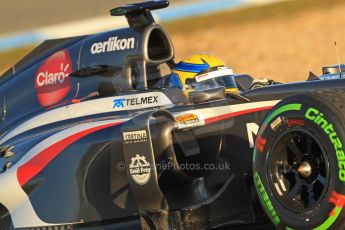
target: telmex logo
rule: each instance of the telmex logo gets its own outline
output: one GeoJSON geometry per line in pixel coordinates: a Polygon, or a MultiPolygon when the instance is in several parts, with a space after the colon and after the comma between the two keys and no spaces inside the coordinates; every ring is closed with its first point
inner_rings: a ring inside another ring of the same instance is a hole
{"type": "Polygon", "coordinates": [[[70,79],[68,76],[72,71],[72,65],[70,56],[68,50],[62,50],[55,53],[45,60],[45,61],[38,69],[35,76],[34,81],[35,88],[37,92],[37,97],[40,104],[45,107],[55,104],[59,102],[68,95],[71,88],[70,83],[70,79]]]}
{"type": "Polygon", "coordinates": [[[128,99],[124,98],[116,99],[115,98],[113,108],[123,108],[126,106],[135,106],[149,104],[158,104],[158,96],[146,96],[148,97],[134,98],[128,99]]]}
{"type": "Polygon", "coordinates": [[[110,37],[107,41],[101,42],[96,43],[92,44],[91,49],[91,53],[94,54],[98,54],[108,52],[119,51],[123,50],[134,49],[135,45],[135,39],[134,37],[128,38],[120,39],[116,36],[117,37],[110,37]]]}

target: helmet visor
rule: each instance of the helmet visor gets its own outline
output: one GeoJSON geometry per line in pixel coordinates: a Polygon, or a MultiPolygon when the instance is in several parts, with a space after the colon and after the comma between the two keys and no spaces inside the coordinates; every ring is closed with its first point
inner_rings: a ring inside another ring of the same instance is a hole
{"type": "Polygon", "coordinates": [[[230,88],[237,88],[236,83],[234,79],[233,73],[231,69],[226,68],[224,69],[218,70],[198,75],[193,79],[187,79],[186,83],[194,89],[197,90],[202,90],[219,87],[223,87],[227,89],[230,88]]]}
{"type": "Polygon", "coordinates": [[[187,82],[187,84],[196,90],[202,90],[214,88],[218,87],[231,88],[237,88],[236,83],[234,79],[233,75],[226,75],[228,76],[223,76],[206,80],[204,81],[199,82],[193,81],[187,82]]]}

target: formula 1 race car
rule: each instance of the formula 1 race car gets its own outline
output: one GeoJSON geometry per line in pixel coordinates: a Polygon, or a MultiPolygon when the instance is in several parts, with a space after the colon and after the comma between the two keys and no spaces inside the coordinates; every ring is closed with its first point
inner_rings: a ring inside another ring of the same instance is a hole
{"type": "Polygon", "coordinates": [[[2,76],[0,80],[0,229],[70,229],[75,228],[96,229],[205,229],[261,223],[268,218],[278,229],[345,229],[345,156],[344,152],[345,130],[345,82],[341,74],[343,66],[339,66],[340,78],[319,78],[297,83],[282,84],[260,83],[261,87],[252,87],[253,79],[245,74],[235,76],[240,92],[228,93],[221,87],[191,92],[188,96],[178,88],[167,87],[163,70],[175,66],[173,47],[167,32],[154,21],[150,11],[168,6],[169,1],[152,1],[111,9],[112,16],[126,16],[130,27],[93,35],[46,41],[2,76]]]}

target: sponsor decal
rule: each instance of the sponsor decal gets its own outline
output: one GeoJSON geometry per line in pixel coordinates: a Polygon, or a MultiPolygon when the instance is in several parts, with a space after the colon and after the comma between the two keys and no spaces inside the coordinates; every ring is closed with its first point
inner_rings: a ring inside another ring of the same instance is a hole
{"type": "Polygon", "coordinates": [[[127,106],[132,106],[148,104],[153,104],[158,103],[158,96],[145,96],[147,97],[134,98],[128,99],[124,98],[116,99],[115,98],[113,108],[123,108],[127,106]]]}
{"type": "Polygon", "coordinates": [[[254,180],[257,191],[261,201],[262,201],[266,212],[274,224],[277,225],[280,223],[280,219],[277,214],[271,202],[259,175],[257,171],[254,175],[254,180]]]}
{"type": "Polygon", "coordinates": [[[233,75],[233,70],[227,67],[217,67],[219,68],[215,71],[210,72],[203,74],[197,75],[195,78],[196,82],[200,82],[215,78],[224,76],[233,75]]]}
{"type": "Polygon", "coordinates": [[[119,51],[133,49],[135,48],[135,39],[134,37],[128,38],[119,38],[116,36],[117,37],[112,37],[108,38],[108,40],[102,42],[94,43],[91,46],[91,50],[90,48],[91,54],[98,54],[102,53],[119,51]]]}
{"type": "Polygon", "coordinates": [[[271,129],[274,130],[275,130],[276,127],[282,123],[282,120],[280,116],[270,124],[271,129]]]}
{"type": "Polygon", "coordinates": [[[177,121],[178,127],[179,129],[191,127],[200,126],[205,124],[204,119],[199,116],[195,114],[183,114],[175,117],[176,123],[177,121]]]}
{"type": "MultiPolygon", "coordinates": [[[[345,205],[345,196],[337,193],[334,191],[333,190],[332,195],[329,200],[329,202],[333,204],[337,207],[339,208],[343,208],[345,205]]],[[[334,216],[336,215],[335,211],[335,207],[330,213],[329,216],[334,216]]]]}
{"type": "Polygon", "coordinates": [[[123,139],[125,143],[125,144],[138,143],[146,142],[147,140],[147,134],[146,130],[136,130],[138,131],[133,131],[123,132],[123,139]]]}
{"type": "Polygon", "coordinates": [[[68,50],[64,49],[55,53],[51,56],[45,60],[45,61],[38,69],[35,75],[34,80],[34,85],[37,92],[37,97],[40,104],[45,107],[55,104],[59,102],[69,94],[71,88],[69,75],[72,71],[72,64],[70,56],[68,50]]]}
{"type": "Polygon", "coordinates": [[[263,152],[264,150],[264,148],[267,142],[267,139],[264,138],[259,134],[258,133],[255,143],[256,148],[260,151],[258,152],[263,152]]]}
{"type": "Polygon", "coordinates": [[[334,128],[333,124],[328,121],[320,111],[314,108],[310,108],[306,111],[305,116],[308,120],[312,121],[321,127],[326,135],[328,136],[334,148],[338,162],[338,166],[339,170],[338,176],[340,181],[345,182],[345,154],[343,150],[343,145],[337,133],[334,129],[334,128]]]}
{"type": "Polygon", "coordinates": [[[137,154],[136,155],[136,156],[131,158],[131,163],[129,167],[130,174],[135,182],[140,185],[144,185],[149,181],[151,174],[151,167],[150,163],[146,160],[145,156],[137,154]]]}
{"type": "Polygon", "coordinates": [[[304,126],[305,124],[304,120],[296,119],[290,119],[292,120],[287,120],[287,124],[289,128],[295,126],[304,126]]]}
{"type": "Polygon", "coordinates": [[[138,109],[142,109],[150,107],[160,106],[170,104],[172,103],[165,97],[161,96],[160,97],[161,93],[145,93],[143,94],[137,94],[129,95],[125,97],[115,97],[113,100],[113,104],[112,108],[115,109],[119,110],[138,109]]]}
{"type": "Polygon", "coordinates": [[[297,111],[301,110],[301,104],[289,104],[282,106],[276,109],[268,115],[263,124],[268,125],[266,124],[270,123],[273,118],[284,112],[291,111],[297,111]]]}
{"type": "Polygon", "coordinates": [[[119,98],[121,99],[115,99],[114,102],[113,108],[124,108],[124,101],[127,99],[123,98],[119,98]]]}
{"type": "Polygon", "coordinates": [[[324,222],[319,226],[318,227],[313,229],[314,230],[322,230],[329,229],[339,216],[345,204],[345,196],[334,191],[333,191],[331,196],[329,200],[329,202],[335,205],[335,206],[331,211],[328,218],[327,218],[325,222],[324,222]]]}
{"type": "Polygon", "coordinates": [[[255,142],[258,147],[259,148],[254,148],[253,155],[254,159],[255,159],[257,151],[258,150],[263,150],[265,145],[266,145],[267,140],[266,139],[262,139],[262,136],[261,136],[267,127],[267,126],[275,117],[280,115],[282,113],[289,111],[297,111],[301,110],[302,104],[287,104],[277,108],[268,114],[262,123],[261,127],[258,132],[258,135],[259,139],[257,138],[256,142],[255,142]]]}
{"type": "Polygon", "coordinates": [[[178,123],[186,125],[195,123],[199,122],[199,119],[197,115],[193,114],[185,114],[183,115],[178,116],[177,115],[176,120],[178,123]]]}

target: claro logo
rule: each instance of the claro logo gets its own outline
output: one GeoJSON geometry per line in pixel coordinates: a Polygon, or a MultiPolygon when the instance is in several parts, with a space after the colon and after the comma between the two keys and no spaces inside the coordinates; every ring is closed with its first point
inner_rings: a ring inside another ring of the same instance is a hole
{"type": "Polygon", "coordinates": [[[62,50],[55,53],[46,60],[38,69],[35,76],[35,88],[37,92],[37,97],[40,104],[45,107],[55,104],[59,102],[69,94],[71,88],[69,75],[72,71],[72,65],[70,56],[68,50],[62,50]]]}
{"type": "Polygon", "coordinates": [[[47,71],[39,73],[36,79],[36,84],[40,87],[47,85],[57,84],[62,83],[64,82],[66,77],[68,77],[67,69],[68,70],[70,66],[70,64],[67,64],[61,63],[60,68],[60,72],[55,72],[55,73],[47,71]]]}
{"type": "Polygon", "coordinates": [[[123,38],[123,39],[116,37],[110,37],[107,41],[95,43],[91,45],[91,54],[98,54],[108,52],[119,51],[123,50],[134,49],[135,45],[135,39],[134,37],[128,38],[123,38]]]}

